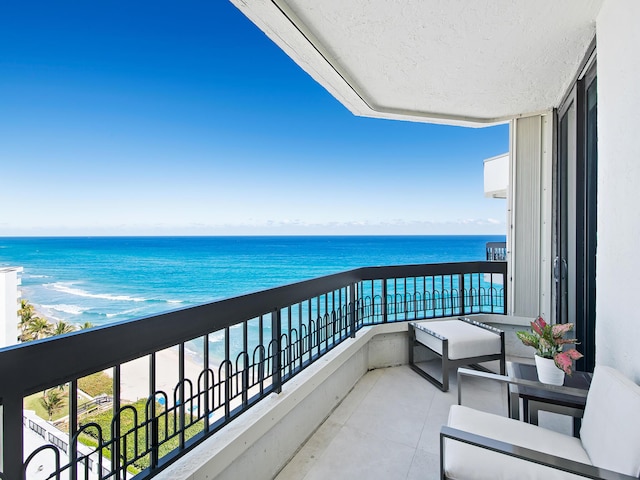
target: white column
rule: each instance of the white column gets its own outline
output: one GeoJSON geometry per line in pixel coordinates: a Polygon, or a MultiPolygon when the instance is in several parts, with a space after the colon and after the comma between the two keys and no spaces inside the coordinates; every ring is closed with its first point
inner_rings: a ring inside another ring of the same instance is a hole
{"type": "Polygon", "coordinates": [[[0,269],[0,348],[18,343],[17,341],[18,331],[18,314],[20,293],[18,287],[21,282],[19,274],[23,271],[23,267],[6,267],[0,269]]]}
{"type": "Polygon", "coordinates": [[[551,319],[552,299],[551,259],[552,249],[552,146],[553,123],[551,114],[521,118],[511,122],[511,154],[510,177],[508,192],[508,256],[509,313],[516,316],[531,317],[541,315],[546,319],[551,319]]]}

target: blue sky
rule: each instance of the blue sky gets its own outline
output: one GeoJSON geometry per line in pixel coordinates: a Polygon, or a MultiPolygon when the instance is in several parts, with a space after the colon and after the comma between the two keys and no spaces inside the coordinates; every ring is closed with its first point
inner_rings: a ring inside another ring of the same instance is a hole
{"type": "Polygon", "coordinates": [[[0,235],[260,234],[505,234],[506,202],[483,198],[483,159],[508,151],[508,126],[474,129],[355,117],[304,72],[227,1],[141,2],[88,1],[33,2],[2,2],[0,14],[0,235]]]}

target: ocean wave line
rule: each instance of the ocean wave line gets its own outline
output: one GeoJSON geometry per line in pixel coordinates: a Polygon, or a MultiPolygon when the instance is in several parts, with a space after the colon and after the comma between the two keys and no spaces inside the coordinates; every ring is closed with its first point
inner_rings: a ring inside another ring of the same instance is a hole
{"type": "Polygon", "coordinates": [[[143,308],[135,308],[131,309],[118,312],[112,313],[106,313],[102,314],[104,315],[108,318],[112,318],[120,316],[126,316],[141,312],[143,312],[143,308]]]}
{"type": "Polygon", "coordinates": [[[104,299],[114,301],[121,301],[144,302],[149,300],[141,297],[134,297],[126,295],[98,294],[94,294],[81,289],[71,287],[66,284],[57,282],[59,283],[48,284],[44,285],[59,292],[82,297],[89,298],[104,299]]]}
{"type": "Polygon", "coordinates": [[[62,304],[44,305],[43,303],[42,308],[43,308],[57,311],[70,314],[79,315],[88,310],[88,308],[84,308],[79,306],[67,304],[62,304]]]}
{"type": "Polygon", "coordinates": [[[217,343],[223,341],[225,337],[225,333],[224,330],[209,334],[209,342],[212,343],[217,343]]]}

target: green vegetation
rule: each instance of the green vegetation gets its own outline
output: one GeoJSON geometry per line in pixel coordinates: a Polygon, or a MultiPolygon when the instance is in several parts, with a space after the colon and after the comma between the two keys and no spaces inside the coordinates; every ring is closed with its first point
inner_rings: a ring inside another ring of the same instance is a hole
{"type": "Polygon", "coordinates": [[[22,342],[26,342],[40,339],[52,336],[60,335],[72,332],[76,330],[74,326],[64,321],[60,321],[54,324],[44,318],[36,316],[35,308],[25,299],[21,299],[20,309],[17,311],[20,318],[19,325],[19,331],[18,340],[22,342]]]}
{"type": "Polygon", "coordinates": [[[113,395],[113,379],[103,372],[97,372],[97,373],[78,379],[78,385],[79,389],[93,397],[103,394],[109,395],[113,395]]]}
{"type": "MultiPolygon", "coordinates": [[[[27,342],[53,336],[65,334],[75,331],[76,327],[64,321],[53,323],[42,317],[37,316],[34,306],[25,299],[21,299],[19,311],[18,340],[22,342],[27,342]]],[[[24,408],[34,410],[38,416],[50,421],[59,419],[66,415],[68,402],[67,398],[68,388],[63,386],[49,389],[39,394],[35,394],[25,398],[23,402],[24,408]]],[[[94,379],[89,376],[87,382],[91,390],[100,393],[112,394],[113,388],[110,380],[105,382],[103,378],[104,374],[98,373],[94,379]]]]}
{"type": "MultiPolygon", "coordinates": [[[[147,447],[148,427],[144,426],[146,401],[142,399],[125,407],[120,416],[120,424],[122,457],[128,463],[132,463],[127,468],[130,473],[135,474],[149,466],[150,456],[141,454],[147,447]]],[[[36,315],[35,308],[23,298],[20,309],[19,340],[25,342],[76,331],[74,326],[63,321],[54,324],[36,315]]],[[[35,411],[38,416],[54,421],[66,417],[68,408],[68,385],[55,387],[24,398],[24,408],[35,411]]],[[[80,435],[79,442],[91,448],[97,448],[100,440],[104,442],[111,437],[111,429],[114,411],[110,408],[99,412],[93,411],[79,417],[79,427],[91,423],[99,424],[102,432],[102,439],[98,439],[98,431],[94,428],[89,428],[80,435]]],[[[163,456],[179,447],[179,436],[172,437],[176,432],[177,416],[172,413],[166,413],[164,408],[156,403],[156,415],[158,419],[159,442],[163,442],[159,449],[159,457],[163,456]]],[[[78,380],[78,388],[93,397],[103,394],[113,395],[113,381],[105,372],[98,372],[78,380]]],[[[185,439],[188,440],[203,430],[203,422],[201,421],[185,430],[185,439]]],[[[110,448],[103,448],[102,454],[108,459],[112,458],[110,448]]],[[[94,326],[87,322],[80,329],[92,328],[94,326]]],[[[191,417],[187,413],[185,421],[190,423],[191,417]]],[[[80,408],[85,400],[79,398],[80,408]]],[[[65,424],[58,427],[65,430],[65,424]]]]}
{"type": "Polygon", "coordinates": [[[60,335],[68,333],[70,333],[76,330],[76,328],[72,325],[64,321],[61,320],[57,322],[53,328],[52,333],[53,336],[60,335]]]}
{"type": "MultiPolygon", "coordinates": [[[[41,402],[43,398],[43,392],[39,392],[24,398],[23,407],[28,410],[33,410],[40,418],[47,419],[51,421],[55,421],[67,415],[68,398],[66,394],[62,395],[62,401],[59,408],[54,411],[50,418],[48,412],[41,402]]],[[[58,390],[57,386],[52,390],[58,390]]]]}
{"type": "Polygon", "coordinates": [[[39,400],[41,405],[47,413],[49,421],[52,421],[53,415],[59,411],[63,408],[66,402],[65,401],[66,393],[62,390],[55,388],[43,391],[43,395],[39,400]]]}
{"type": "MultiPolygon", "coordinates": [[[[144,428],[146,400],[143,399],[127,406],[120,415],[120,434],[126,437],[126,451],[123,451],[122,456],[129,462],[133,461],[133,467],[139,471],[148,467],[150,462],[149,454],[136,459],[147,446],[147,428],[144,428]],[[137,414],[137,424],[135,418],[134,409],[137,414]],[[135,449],[137,436],[138,450],[135,449]],[[132,431],[137,426],[136,430],[132,431]]],[[[156,414],[158,418],[160,441],[163,441],[175,433],[174,424],[177,417],[173,414],[164,414],[164,408],[156,403],[156,414]]],[[[113,415],[112,410],[86,416],[82,419],[81,424],[96,423],[102,428],[103,440],[110,437],[113,415]]],[[[159,449],[159,455],[162,457],[179,446],[179,439],[177,436],[165,442],[159,449]]],[[[87,431],[85,435],[81,435],[80,440],[83,444],[95,447],[97,439],[96,429],[92,428],[87,431]]],[[[200,422],[185,430],[187,440],[203,430],[203,423],[200,422]]],[[[125,450],[125,441],[121,438],[121,448],[125,450]]],[[[111,454],[105,450],[104,455],[111,459],[111,454]]],[[[190,421],[188,414],[185,421],[190,421]]]]}
{"type": "Polygon", "coordinates": [[[20,318],[19,325],[20,332],[18,336],[18,339],[23,342],[35,340],[49,336],[53,333],[53,325],[45,319],[42,318],[35,315],[35,310],[33,305],[29,304],[27,300],[22,299],[20,308],[18,312],[20,318]]]}

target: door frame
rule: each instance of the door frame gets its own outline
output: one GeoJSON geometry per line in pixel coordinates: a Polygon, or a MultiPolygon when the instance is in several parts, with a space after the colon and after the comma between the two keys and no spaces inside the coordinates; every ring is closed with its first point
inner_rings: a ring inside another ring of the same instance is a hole
{"type": "Polygon", "coordinates": [[[554,260],[554,321],[560,323],[575,322],[578,350],[585,356],[576,364],[579,370],[592,371],[595,365],[596,283],[597,199],[597,92],[590,87],[597,89],[597,67],[595,45],[595,40],[584,61],[578,76],[555,113],[555,130],[556,142],[554,156],[554,260]],[[567,144],[563,143],[562,119],[568,114],[574,127],[567,130],[567,144]],[[594,108],[591,112],[588,107],[589,93],[596,94],[594,108]],[[575,172],[573,168],[571,155],[575,155],[575,172]],[[574,205],[575,212],[568,211],[574,205]],[[575,179],[566,177],[575,175],[575,179]]]}

